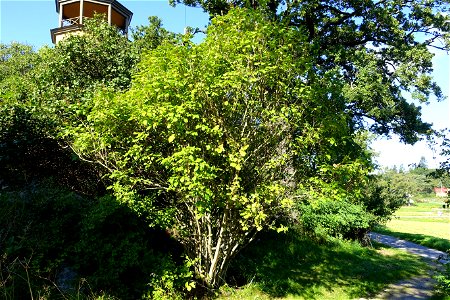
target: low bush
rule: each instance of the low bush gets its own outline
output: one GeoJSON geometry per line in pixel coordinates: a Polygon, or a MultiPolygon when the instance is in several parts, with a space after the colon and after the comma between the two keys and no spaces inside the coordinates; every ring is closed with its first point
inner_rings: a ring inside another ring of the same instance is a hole
{"type": "Polygon", "coordinates": [[[352,189],[345,188],[345,185],[331,185],[326,183],[314,188],[314,191],[318,190],[318,193],[304,193],[303,200],[299,201],[296,206],[294,216],[294,223],[297,223],[305,234],[314,239],[321,241],[329,237],[362,241],[367,242],[367,234],[375,225],[384,223],[390,219],[395,211],[404,203],[404,199],[403,195],[392,190],[392,184],[381,176],[369,175],[367,177],[363,176],[355,185],[352,189]]]}
{"type": "MultiPolygon", "coordinates": [[[[438,292],[443,295],[448,296],[450,296],[450,263],[448,263],[443,266],[441,270],[440,269],[435,277],[435,278],[437,282],[437,286],[436,287],[438,292]]],[[[450,259],[450,254],[447,257],[447,259],[450,259]]],[[[450,253],[450,249],[449,252],[450,253]]]]}
{"type": "Polygon", "coordinates": [[[300,225],[304,233],[316,239],[322,239],[328,236],[347,239],[354,239],[362,240],[371,227],[375,219],[375,216],[367,212],[363,205],[349,203],[345,201],[322,201],[314,204],[303,204],[299,206],[300,218],[300,225]]]}
{"type": "Polygon", "coordinates": [[[18,190],[3,189],[0,193],[0,245],[2,260],[2,267],[0,271],[4,290],[10,295],[15,295],[10,299],[28,299],[33,293],[42,294],[51,294],[52,290],[56,290],[53,284],[56,280],[59,269],[63,262],[70,263],[75,245],[79,238],[78,232],[83,212],[89,204],[86,200],[74,194],[54,187],[50,183],[40,184],[33,183],[18,190]]]}
{"type": "Polygon", "coordinates": [[[191,281],[189,270],[182,258],[182,248],[163,230],[150,228],[146,220],[137,216],[110,196],[99,198],[85,198],[47,181],[43,183],[36,183],[15,191],[8,189],[0,191],[0,290],[7,299],[26,299],[32,296],[53,297],[80,295],[84,298],[100,295],[125,299],[137,299],[147,295],[166,293],[172,295],[182,295],[182,292],[191,281]]]}

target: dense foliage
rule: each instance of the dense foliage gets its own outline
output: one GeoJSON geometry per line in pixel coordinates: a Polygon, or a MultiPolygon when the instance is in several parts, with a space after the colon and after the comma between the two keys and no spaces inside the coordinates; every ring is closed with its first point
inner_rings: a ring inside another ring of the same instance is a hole
{"type": "Polygon", "coordinates": [[[389,220],[395,211],[401,206],[405,204],[407,199],[403,190],[396,190],[385,174],[367,176],[366,181],[358,184],[362,197],[349,197],[353,191],[346,194],[341,194],[334,198],[329,196],[316,198],[298,202],[298,223],[303,232],[318,241],[325,240],[329,237],[334,237],[362,241],[360,242],[367,243],[367,233],[377,224],[382,224],[389,220]]]}
{"type": "MultiPolygon", "coordinates": [[[[134,299],[153,293],[169,295],[184,288],[184,284],[190,277],[190,272],[183,264],[180,247],[161,229],[151,229],[145,219],[137,217],[107,194],[102,170],[93,164],[80,160],[62,138],[62,128],[84,121],[84,114],[90,110],[92,95],[99,89],[119,90],[128,88],[133,68],[139,57],[140,46],[134,45],[112,28],[98,19],[86,21],[84,36],[72,36],[53,48],[43,47],[36,52],[29,46],[14,43],[0,47],[0,220],[0,289],[4,298],[51,297],[62,297],[73,295],[95,296],[104,293],[124,299],[134,299]]],[[[147,30],[142,25],[141,39],[152,39],[149,35],[158,35],[161,29],[147,30]]],[[[159,19],[154,18],[150,21],[160,23],[159,19]]]]}
{"type": "Polygon", "coordinates": [[[130,51],[130,43],[113,28],[95,18],[86,24],[86,37],[75,36],[57,45],[54,49],[45,47],[34,53],[29,46],[18,45],[2,46],[2,68],[6,68],[5,77],[0,81],[3,88],[0,95],[2,101],[0,119],[0,172],[5,181],[27,182],[43,177],[57,177],[60,182],[79,192],[95,194],[101,186],[97,170],[80,162],[63,141],[59,138],[62,126],[80,121],[77,117],[90,107],[89,99],[96,90],[101,88],[122,89],[127,87],[131,79],[131,71],[137,57],[134,51],[130,51]]]}
{"type": "Polygon", "coordinates": [[[25,299],[35,297],[58,298],[67,295],[76,295],[80,293],[86,296],[100,295],[100,291],[124,299],[136,299],[146,293],[150,294],[163,288],[159,281],[168,273],[172,274],[172,280],[166,279],[165,284],[173,284],[173,288],[182,289],[185,281],[181,262],[174,261],[170,255],[180,253],[182,249],[162,230],[149,230],[145,219],[136,217],[127,207],[120,205],[108,196],[97,199],[90,199],[61,188],[50,181],[41,183],[31,185],[18,191],[1,191],[0,196],[0,248],[2,252],[0,259],[0,294],[7,299],[25,299]]]}
{"type": "Polygon", "coordinates": [[[339,83],[330,97],[337,105],[342,102],[354,127],[365,127],[378,134],[398,133],[404,142],[412,143],[418,140],[420,134],[426,134],[432,126],[420,120],[420,108],[407,101],[404,92],[409,92],[419,103],[429,101],[430,96],[434,95],[439,99],[443,98],[441,90],[432,80],[430,73],[432,69],[432,55],[430,48],[446,50],[449,44],[448,1],[424,0],[407,1],[403,0],[364,1],[278,0],[229,1],[223,0],[172,0],[171,4],[182,3],[192,6],[200,6],[213,17],[224,14],[234,7],[245,7],[266,12],[274,20],[287,27],[292,27],[304,31],[312,48],[311,55],[314,63],[315,73],[318,77],[333,76],[339,83]]]}
{"type": "Polygon", "coordinates": [[[312,134],[313,127],[298,127],[303,116],[309,112],[306,106],[310,95],[301,78],[309,68],[307,49],[293,49],[293,44],[304,39],[301,33],[270,22],[264,16],[243,11],[237,11],[224,18],[214,20],[206,40],[197,46],[187,42],[183,45],[166,44],[143,56],[130,91],[114,95],[106,93],[98,94],[93,108],[82,125],[73,129],[74,148],[88,159],[97,161],[109,170],[115,193],[119,198],[141,213],[163,214],[161,221],[170,226],[175,237],[182,242],[195,267],[196,275],[209,287],[216,287],[230,260],[240,248],[252,240],[256,232],[266,226],[277,226],[276,219],[291,202],[294,187],[292,163],[294,139],[292,133],[297,130],[312,134]]]}
{"type": "MultiPolygon", "coordinates": [[[[421,136],[432,134],[431,125],[420,120],[420,108],[406,100],[405,94],[410,93],[417,103],[427,102],[431,94],[442,99],[442,93],[429,76],[432,69],[430,47],[446,49],[448,45],[446,1],[244,1],[182,0],[189,5],[201,5],[212,17],[205,40],[196,45],[191,42],[189,33],[183,36],[167,32],[157,18],[149,18],[150,25],[137,27],[130,42],[98,18],[87,22],[82,35],[71,36],[53,48],[44,47],[35,53],[31,47],[14,43],[0,46],[0,208],[6,212],[0,219],[0,249],[8,249],[2,256],[2,282],[8,293],[24,288],[40,290],[38,281],[56,282],[60,273],[75,274],[75,279],[86,278],[96,292],[102,290],[121,297],[178,297],[180,290],[191,291],[195,286],[216,289],[222,283],[232,259],[265,228],[283,231],[293,225],[314,238],[330,236],[361,240],[374,224],[385,221],[404,200],[405,191],[417,193],[427,190],[423,184],[410,189],[393,170],[382,176],[370,175],[373,169],[368,132],[379,134],[399,134],[403,141],[414,144],[421,136]],[[28,271],[33,271],[39,281],[30,280],[28,271]],[[49,187],[45,185],[47,178],[53,178],[49,187]]],[[[426,168],[420,166],[408,173],[417,182],[430,180],[426,168]]]]}

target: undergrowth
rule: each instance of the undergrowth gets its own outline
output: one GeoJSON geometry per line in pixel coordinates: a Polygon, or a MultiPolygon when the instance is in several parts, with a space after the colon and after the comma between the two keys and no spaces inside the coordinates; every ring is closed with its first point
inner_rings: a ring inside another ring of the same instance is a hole
{"type": "Polygon", "coordinates": [[[42,183],[31,184],[18,190],[5,189],[0,192],[0,295],[6,299],[73,299],[93,299],[99,297],[103,299],[138,299],[145,295],[151,295],[158,292],[170,293],[181,291],[189,273],[184,270],[181,247],[164,231],[149,227],[145,219],[137,216],[110,196],[95,198],[83,197],[58,186],[49,180],[42,183]]]}
{"type": "Polygon", "coordinates": [[[222,298],[233,299],[246,298],[249,293],[259,295],[257,299],[282,298],[291,297],[303,299],[315,299],[338,298],[347,299],[373,296],[389,284],[408,277],[421,274],[427,269],[426,265],[410,255],[398,250],[384,248],[377,245],[373,248],[363,247],[356,242],[331,239],[321,244],[317,244],[304,237],[298,232],[293,230],[285,234],[265,233],[253,244],[240,254],[230,268],[228,278],[229,285],[222,289],[222,298]]]}
{"type": "MultiPolygon", "coordinates": [[[[181,247],[163,231],[150,228],[144,219],[137,216],[109,196],[94,198],[83,197],[56,186],[51,181],[25,187],[19,190],[0,190],[0,295],[6,299],[128,299],[148,298],[185,299],[199,294],[186,294],[186,284],[192,281],[192,275],[183,258],[181,247]]],[[[219,297],[227,297],[231,299],[289,297],[310,299],[367,297],[375,294],[388,284],[409,276],[420,274],[425,268],[423,263],[400,251],[376,247],[372,248],[362,247],[359,243],[330,238],[319,241],[306,237],[304,232],[291,228],[285,235],[272,232],[261,233],[256,241],[241,252],[229,268],[225,286],[221,288],[219,297]]]]}
{"type": "MultiPolygon", "coordinates": [[[[436,279],[437,283],[437,284],[436,288],[438,293],[444,296],[448,296],[449,297],[445,299],[450,299],[450,261],[448,263],[442,266],[442,269],[438,270],[436,275],[434,278],[436,279]]],[[[450,255],[450,251],[448,251],[447,260],[450,260],[450,255]]]]}

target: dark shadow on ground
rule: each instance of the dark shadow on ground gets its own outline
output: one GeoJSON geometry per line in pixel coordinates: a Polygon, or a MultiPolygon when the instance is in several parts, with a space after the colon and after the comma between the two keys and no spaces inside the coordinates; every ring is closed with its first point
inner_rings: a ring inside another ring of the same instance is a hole
{"type": "Polygon", "coordinates": [[[384,256],[379,253],[375,249],[365,248],[355,243],[346,243],[339,241],[335,241],[318,244],[293,232],[286,234],[278,234],[270,232],[262,234],[258,240],[243,251],[237,258],[229,270],[228,283],[232,285],[243,285],[251,281],[271,297],[281,297],[289,295],[297,295],[309,299],[320,299],[321,295],[319,289],[332,290],[339,287],[345,290],[352,298],[365,297],[375,294],[388,284],[420,273],[424,265],[415,259],[405,254],[399,254],[384,256]]]}

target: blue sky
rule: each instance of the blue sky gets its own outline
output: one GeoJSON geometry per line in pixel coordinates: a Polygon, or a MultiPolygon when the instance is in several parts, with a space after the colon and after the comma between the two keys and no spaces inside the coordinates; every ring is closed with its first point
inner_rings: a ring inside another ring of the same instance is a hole
{"type": "MultiPolygon", "coordinates": [[[[51,45],[50,29],[58,27],[58,16],[56,12],[54,0],[0,0],[0,42],[5,43],[16,41],[32,45],[38,48],[46,44],[51,45]]],[[[120,2],[133,12],[131,27],[148,24],[148,16],[155,15],[162,19],[165,28],[175,32],[182,32],[186,26],[205,28],[208,22],[208,16],[199,8],[187,8],[181,5],[174,8],[170,6],[167,1],[153,1],[121,0],[120,2]]],[[[420,142],[413,146],[403,145],[394,136],[393,140],[381,139],[373,143],[374,150],[379,153],[378,163],[383,166],[391,167],[395,165],[407,167],[411,164],[419,162],[421,156],[425,156],[430,167],[436,167],[441,160],[438,149],[432,150],[427,147],[426,143],[420,142]]],[[[431,104],[423,107],[423,120],[434,124],[435,128],[443,129],[450,126],[450,105],[448,100],[438,103],[434,99],[430,99],[431,104]]],[[[435,79],[443,90],[445,95],[449,96],[450,90],[450,62],[449,55],[444,52],[435,51],[435,57],[433,61],[435,79]]]]}
{"type": "MultiPolygon", "coordinates": [[[[13,41],[17,41],[35,46],[38,48],[45,44],[51,44],[50,29],[54,28],[58,26],[58,15],[56,11],[54,0],[0,0],[0,38],[1,42],[6,43],[13,41]]],[[[151,1],[122,0],[119,2],[133,12],[131,27],[148,24],[148,17],[154,15],[162,19],[164,27],[171,31],[178,32],[183,32],[185,26],[198,27],[204,28],[208,22],[208,16],[199,8],[186,7],[182,5],[178,5],[174,8],[169,5],[167,1],[151,1]]]]}

